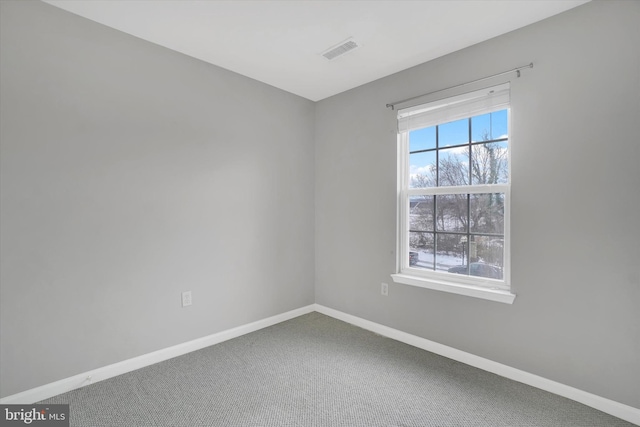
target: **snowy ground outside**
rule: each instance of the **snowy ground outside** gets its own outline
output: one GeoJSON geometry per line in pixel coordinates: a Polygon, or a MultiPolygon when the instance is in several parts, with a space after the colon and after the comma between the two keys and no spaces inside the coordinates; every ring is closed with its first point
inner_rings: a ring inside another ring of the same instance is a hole
{"type": "MultiPolygon", "coordinates": [[[[451,267],[463,265],[462,258],[461,254],[457,256],[451,255],[437,254],[436,259],[436,270],[441,271],[446,271],[451,267]]],[[[430,270],[433,269],[433,253],[431,252],[420,250],[412,249],[410,250],[414,252],[418,252],[419,256],[417,264],[412,267],[425,268],[430,270]]]]}
{"type": "MultiPolygon", "coordinates": [[[[458,266],[464,265],[462,254],[456,255],[448,255],[439,253],[436,257],[436,271],[446,271],[450,268],[458,266]]],[[[410,249],[413,252],[418,252],[419,255],[417,264],[411,267],[423,268],[431,270],[433,269],[433,252],[425,251],[424,250],[410,249]]],[[[481,258],[478,262],[484,262],[481,258]]]]}

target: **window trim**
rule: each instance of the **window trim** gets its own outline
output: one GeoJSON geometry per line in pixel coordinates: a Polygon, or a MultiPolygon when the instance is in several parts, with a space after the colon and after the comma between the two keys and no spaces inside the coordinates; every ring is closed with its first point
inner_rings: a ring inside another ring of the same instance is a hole
{"type": "MultiPolygon", "coordinates": [[[[485,184],[420,188],[409,188],[409,133],[412,129],[404,129],[398,133],[397,156],[398,163],[397,216],[397,260],[396,273],[391,275],[394,282],[419,287],[510,304],[514,302],[516,295],[511,292],[510,267],[510,220],[511,152],[512,143],[511,136],[511,113],[510,106],[506,106],[508,126],[508,157],[509,179],[506,184],[485,184]],[[409,218],[408,205],[409,197],[413,195],[425,195],[451,194],[505,193],[504,214],[504,255],[503,280],[499,280],[474,276],[458,275],[442,272],[426,270],[410,267],[409,262],[409,248],[408,237],[409,218]]],[[[469,118],[486,112],[469,111],[469,118]]]]}

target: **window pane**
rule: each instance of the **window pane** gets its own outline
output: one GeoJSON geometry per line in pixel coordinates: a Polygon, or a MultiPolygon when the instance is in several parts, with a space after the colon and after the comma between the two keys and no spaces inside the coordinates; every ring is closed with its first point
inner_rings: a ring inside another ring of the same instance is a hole
{"type": "Polygon", "coordinates": [[[420,150],[431,149],[436,149],[436,127],[432,125],[432,127],[415,130],[409,133],[409,151],[412,152],[420,150]]]}
{"type": "Polygon", "coordinates": [[[474,145],[472,147],[472,184],[487,184],[508,183],[508,149],[507,151],[508,142],[504,142],[498,142],[474,145]]]}
{"type": "Polygon", "coordinates": [[[465,235],[438,233],[436,237],[437,248],[436,261],[436,270],[441,271],[450,271],[450,269],[460,267],[465,265],[465,261],[468,255],[468,242],[466,242],[467,236],[465,235]]]}
{"type": "Polygon", "coordinates": [[[460,246],[462,250],[468,251],[460,255],[460,259],[466,261],[471,260],[470,264],[466,262],[450,267],[447,271],[452,273],[503,280],[503,254],[504,240],[485,236],[471,236],[471,242],[461,242],[460,246]]]}
{"type": "Polygon", "coordinates": [[[436,227],[437,231],[466,232],[468,224],[467,203],[467,194],[454,194],[452,195],[440,195],[436,196],[436,227]]]}
{"type": "Polygon", "coordinates": [[[503,279],[504,251],[504,239],[487,236],[472,236],[472,242],[470,247],[471,267],[471,275],[496,279],[503,279]]]}
{"type": "Polygon", "coordinates": [[[409,232],[409,265],[410,267],[434,270],[434,237],[433,233],[409,232]]]}
{"type": "Polygon", "coordinates": [[[435,177],[436,173],[435,169],[436,161],[436,151],[420,153],[410,155],[409,163],[409,188],[415,188],[436,187],[436,182],[435,177]]]}
{"type": "Polygon", "coordinates": [[[493,193],[489,194],[470,194],[470,216],[469,220],[471,233],[479,233],[504,234],[504,193],[493,193]]]}
{"type": "Polygon", "coordinates": [[[508,124],[507,109],[474,117],[471,119],[472,141],[477,142],[504,138],[508,138],[508,124]]]}
{"type": "Polygon", "coordinates": [[[469,156],[469,146],[461,147],[439,150],[438,186],[450,186],[469,185],[469,164],[468,160],[469,156]]]}
{"type": "Polygon", "coordinates": [[[444,124],[438,126],[438,144],[439,148],[469,143],[469,118],[460,120],[444,124]]]}
{"type": "Polygon", "coordinates": [[[409,229],[412,231],[434,231],[434,200],[433,196],[415,196],[410,198],[409,205],[409,229]]]}

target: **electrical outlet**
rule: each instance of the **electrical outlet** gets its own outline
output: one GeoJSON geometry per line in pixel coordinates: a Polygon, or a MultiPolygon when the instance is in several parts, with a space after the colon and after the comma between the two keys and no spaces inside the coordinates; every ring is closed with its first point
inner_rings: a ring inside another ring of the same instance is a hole
{"type": "Polygon", "coordinates": [[[388,284],[386,283],[381,283],[381,295],[386,296],[388,296],[388,284]]]}
{"type": "Polygon", "coordinates": [[[184,307],[192,305],[192,296],[191,291],[186,291],[182,293],[182,307],[184,307]]]}

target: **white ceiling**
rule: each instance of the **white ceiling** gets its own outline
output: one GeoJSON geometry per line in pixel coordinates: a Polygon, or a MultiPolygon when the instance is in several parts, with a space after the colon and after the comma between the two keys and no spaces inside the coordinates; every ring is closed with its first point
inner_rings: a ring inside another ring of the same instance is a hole
{"type": "Polygon", "coordinates": [[[587,2],[583,0],[496,0],[330,1],[292,0],[286,1],[264,0],[225,1],[217,0],[43,0],[50,4],[146,40],[263,82],[314,101],[322,99],[549,17],[587,2]],[[361,47],[330,61],[321,55],[325,50],[352,37],[361,47]]]}

